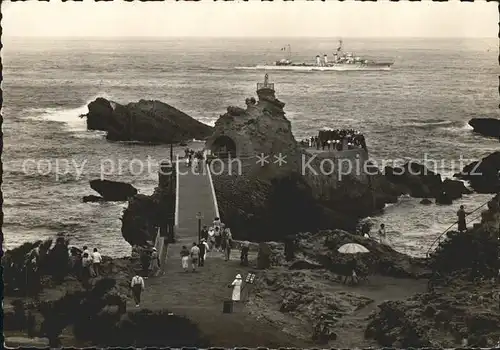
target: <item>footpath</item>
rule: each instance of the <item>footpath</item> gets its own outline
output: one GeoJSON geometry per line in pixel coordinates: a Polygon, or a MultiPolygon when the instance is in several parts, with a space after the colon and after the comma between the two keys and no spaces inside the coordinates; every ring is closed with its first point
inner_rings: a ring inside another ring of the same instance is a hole
{"type": "MultiPolygon", "coordinates": [[[[180,162],[178,166],[178,226],[176,232],[176,243],[168,245],[167,259],[162,264],[163,274],[157,277],[151,277],[145,280],[146,287],[142,297],[141,308],[156,309],[166,309],[178,315],[183,315],[198,325],[201,331],[210,341],[212,346],[225,347],[256,347],[260,346],[273,347],[310,347],[310,344],[294,339],[263,319],[255,319],[245,308],[245,300],[235,304],[234,312],[230,314],[222,313],[223,301],[230,299],[232,291],[228,286],[239,272],[243,278],[253,269],[240,266],[239,251],[233,250],[229,261],[224,261],[222,253],[210,251],[203,267],[199,267],[196,272],[184,272],[181,266],[180,250],[185,244],[189,249],[193,242],[198,242],[198,224],[197,213],[201,212],[203,216],[201,224],[210,226],[217,212],[207,168],[198,175],[190,171],[184,163],[180,162]]],[[[135,308],[131,301],[126,305],[129,310],[135,308]]],[[[245,287],[241,293],[244,300],[247,294],[245,287]]],[[[249,258],[255,258],[255,254],[249,258]]]]}

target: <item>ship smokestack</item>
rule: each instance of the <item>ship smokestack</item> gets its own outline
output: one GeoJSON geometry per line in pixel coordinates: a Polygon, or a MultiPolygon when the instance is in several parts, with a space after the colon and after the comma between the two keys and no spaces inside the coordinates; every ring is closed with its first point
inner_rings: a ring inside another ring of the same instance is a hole
{"type": "Polygon", "coordinates": [[[324,60],[325,66],[328,62],[328,58],[326,54],[324,54],[324,60]]]}
{"type": "Polygon", "coordinates": [[[317,55],[316,58],[316,62],[318,66],[321,66],[321,59],[319,55],[317,55]]]}

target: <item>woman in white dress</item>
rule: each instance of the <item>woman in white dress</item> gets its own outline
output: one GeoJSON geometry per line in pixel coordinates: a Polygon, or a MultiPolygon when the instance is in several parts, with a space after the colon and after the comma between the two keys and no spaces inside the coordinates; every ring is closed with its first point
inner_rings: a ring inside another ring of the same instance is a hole
{"type": "Polygon", "coordinates": [[[209,232],[208,230],[208,235],[209,245],[210,249],[208,250],[212,250],[212,249],[215,244],[215,231],[213,227],[210,227],[209,232]]]}
{"type": "Polygon", "coordinates": [[[234,281],[232,282],[231,286],[233,286],[232,299],[232,301],[240,301],[241,297],[241,290],[242,282],[242,278],[240,274],[237,274],[234,281]]]}

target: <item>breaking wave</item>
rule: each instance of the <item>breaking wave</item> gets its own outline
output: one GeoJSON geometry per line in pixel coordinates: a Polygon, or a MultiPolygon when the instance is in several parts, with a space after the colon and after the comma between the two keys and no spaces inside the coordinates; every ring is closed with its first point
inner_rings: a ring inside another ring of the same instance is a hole
{"type": "Polygon", "coordinates": [[[43,109],[37,108],[29,109],[27,118],[34,120],[43,120],[61,123],[65,125],[65,128],[69,131],[76,133],[78,137],[87,138],[100,138],[103,136],[103,132],[87,131],[86,118],[81,118],[80,116],[88,112],[88,104],[99,97],[110,98],[104,93],[91,97],[84,105],[74,108],[47,108],[43,109]]]}

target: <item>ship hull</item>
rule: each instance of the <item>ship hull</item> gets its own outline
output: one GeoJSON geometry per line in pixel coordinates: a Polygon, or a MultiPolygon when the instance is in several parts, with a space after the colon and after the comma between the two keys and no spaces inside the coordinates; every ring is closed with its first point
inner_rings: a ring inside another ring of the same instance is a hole
{"type": "Polygon", "coordinates": [[[385,64],[381,63],[379,64],[371,64],[367,65],[361,64],[341,64],[329,66],[298,65],[259,65],[252,67],[235,67],[238,69],[266,70],[301,71],[385,71],[390,70],[392,64],[385,64]]]}

